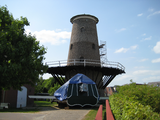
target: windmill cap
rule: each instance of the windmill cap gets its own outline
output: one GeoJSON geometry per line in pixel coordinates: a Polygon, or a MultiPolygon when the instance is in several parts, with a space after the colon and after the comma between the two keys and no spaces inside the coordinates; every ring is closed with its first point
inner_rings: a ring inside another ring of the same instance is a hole
{"type": "Polygon", "coordinates": [[[97,24],[99,20],[98,19],[98,18],[92,15],[86,14],[81,14],[79,15],[73,16],[70,20],[70,21],[73,25],[74,20],[81,19],[82,18],[86,18],[94,20],[97,24]]]}

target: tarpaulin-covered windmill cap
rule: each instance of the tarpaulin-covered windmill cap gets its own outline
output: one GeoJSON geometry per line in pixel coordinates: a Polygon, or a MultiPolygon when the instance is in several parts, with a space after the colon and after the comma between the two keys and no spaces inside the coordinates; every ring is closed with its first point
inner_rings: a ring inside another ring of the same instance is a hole
{"type": "Polygon", "coordinates": [[[67,97],[67,92],[69,84],[78,84],[83,83],[90,84],[94,84],[96,83],[89,78],[83,74],[78,74],[80,73],[77,74],[74,76],[63,85],[58,89],[55,91],[54,95],[58,100],[62,101],[66,99],[67,97]]]}
{"type": "Polygon", "coordinates": [[[70,79],[69,82],[71,84],[76,84],[83,83],[90,84],[94,84],[96,83],[89,78],[83,74],[78,74],[80,73],[77,74],[70,79]]]}

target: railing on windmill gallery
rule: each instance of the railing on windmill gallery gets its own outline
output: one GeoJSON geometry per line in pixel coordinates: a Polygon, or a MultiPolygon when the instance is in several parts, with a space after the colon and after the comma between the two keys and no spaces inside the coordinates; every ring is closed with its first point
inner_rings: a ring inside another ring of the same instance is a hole
{"type": "Polygon", "coordinates": [[[56,67],[71,66],[80,66],[78,65],[83,66],[95,66],[106,67],[119,69],[125,71],[125,67],[121,64],[118,62],[108,61],[104,62],[99,60],[83,59],[69,59],[71,60],[66,60],[54,61],[46,62],[45,64],[49,66],[50,67],[56,67]]]}

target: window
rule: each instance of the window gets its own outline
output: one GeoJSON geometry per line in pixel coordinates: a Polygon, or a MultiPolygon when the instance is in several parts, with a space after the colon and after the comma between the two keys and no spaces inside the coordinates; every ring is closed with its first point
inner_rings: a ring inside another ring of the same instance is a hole
{"type": "Polygon", "coordinates": [[[92,49],[95,49],[95,44],[93,43],[92,45],[92,49]]]}
{"type": "Polygon", "coordinates": [[[70,49],[71,51],[73,47],[73,44],[71,44],[70,49]]]}
{"type": "Polygon", "coordinates": [[[85,28],[83,25],[80,29],[81,29],[81,32],[83,32],[85,28]]]}
{"type": "Polygon", "coordinates": [[[83,62],[84,61],[84,57],[80,57],[80,62],[83,62]]]}

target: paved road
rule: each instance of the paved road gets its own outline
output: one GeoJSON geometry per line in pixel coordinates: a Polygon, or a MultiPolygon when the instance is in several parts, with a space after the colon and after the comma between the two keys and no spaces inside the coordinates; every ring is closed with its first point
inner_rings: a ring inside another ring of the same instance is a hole
{"type": "Polygon", "coordinates": [[[82,120],[82,119],[89,111],[89,109],[71,109],[67,110],[63,109],[48,109],[46,108],[41,111],[36,113],[0,113],[0,120],[82,120]]]}

